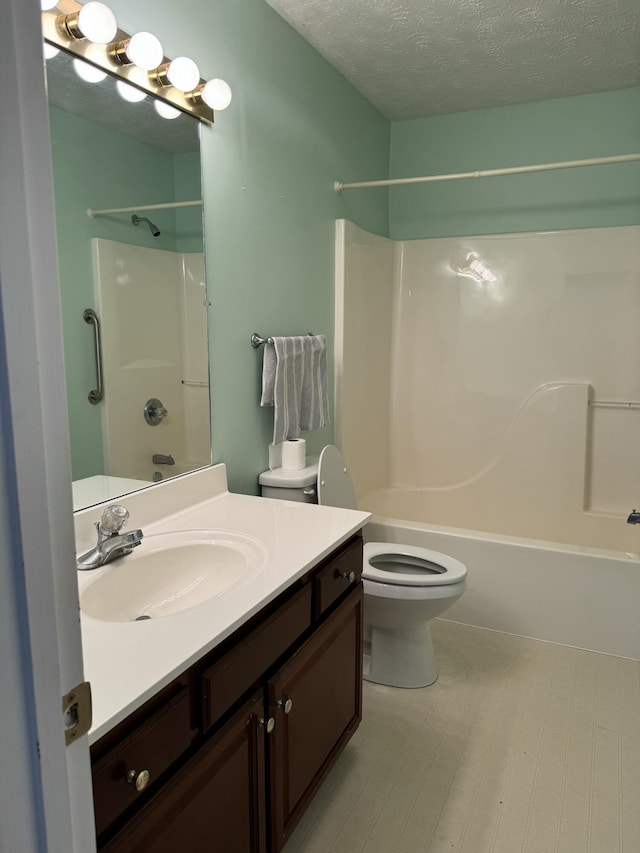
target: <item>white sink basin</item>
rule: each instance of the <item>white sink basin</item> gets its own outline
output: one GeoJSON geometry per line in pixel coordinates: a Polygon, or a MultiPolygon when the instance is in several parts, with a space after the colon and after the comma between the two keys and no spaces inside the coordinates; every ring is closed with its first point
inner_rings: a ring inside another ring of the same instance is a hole
{"type": "Polygon", "coordinates": [[[130,555],[120,558],[106,567],[103,574],[87,587],[80,597],[81,610],[89,616],[102,621],[119,622],[141,621],[172,615],[236,589],[256,576],[264,566],[267,554],[265,546],[258,540],[243,534],[212,530],[192,530],[145,536],[141,544],[130,555]]]}

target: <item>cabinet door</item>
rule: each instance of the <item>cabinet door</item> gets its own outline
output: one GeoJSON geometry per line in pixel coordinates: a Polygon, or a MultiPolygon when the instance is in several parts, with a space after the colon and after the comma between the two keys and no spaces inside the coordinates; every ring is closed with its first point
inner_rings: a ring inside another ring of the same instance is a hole
{"type": "Polygon", "coordinates": [[[198,853],[263,853],[266,849],[264,803],[264,743],[265,733],[262,723],[264,699],[262,690],[239,710],[230,720],[167,784],[103,849],[104,853],[175,853],[180,850],[198,853]]]}
{"type": "Polygon", "coordinates": [[[269,682],[269,711],[276,721],[275,728],[268,741],[269,777],[269,805],[271,852],[276,853],[281,849],[322,780],[361,721],[362,695],[362,584],[354,590],[269,682]]]}

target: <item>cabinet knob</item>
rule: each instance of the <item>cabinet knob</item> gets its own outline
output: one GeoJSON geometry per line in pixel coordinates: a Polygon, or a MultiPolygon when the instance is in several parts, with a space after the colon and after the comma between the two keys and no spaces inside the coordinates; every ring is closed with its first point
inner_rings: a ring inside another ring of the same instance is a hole
{"type": "Polygon", "coordinates": [[[282,700],[278,701],[277,706],[283,709],[284,713],[288,715],[292,709],[293,704],[292,699],[288,698],[286,701],[282,700]]]}
{"type": "Polygon", "coordinates": [[[342,573],[341,576],[343,578],[350,583],[354,582],[356,578],[355,572],[353,571],[352,571],[347,574],[346,572],[342,573]]]}
{"type": "Polygon", "coordinates": [[[150,779],[150,773],[147,769],[139,771],[133,770],[127,772],[126,780],[128,783],[133,784],[137,791],[141,792],[148,786],[150,779]]]}
{"type": "Polygon", "coordinates": [[[275,720],[272,716],[266,720],[264,719],[259,719],[259,726],[265,726],[267,734],[271,734],[275,727],[275,720]]]}

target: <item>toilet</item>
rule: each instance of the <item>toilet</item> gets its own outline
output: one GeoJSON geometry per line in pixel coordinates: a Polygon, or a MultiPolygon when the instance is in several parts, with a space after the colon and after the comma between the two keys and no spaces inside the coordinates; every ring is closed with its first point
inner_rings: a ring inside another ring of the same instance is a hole
{"type": "MultiPolygon", "coordinates": [[[[460,597],[466,588],[466,567],[455,558],[420,547],[380,542],[367,542],[364,547],[363,564],[364,608],[364,679],[391,686],[411,688],[428,686],[436,680],[438,673],[430,630],[430,620],[442,613],[460,597]]],[[[356,509],[357,503],[353,484],[340,451],[332,444],[323,449],[318,460],[309,460],[307,467],[299,471],[276,469],[262,473],[259,478],[262,496],[356,509]]]]}

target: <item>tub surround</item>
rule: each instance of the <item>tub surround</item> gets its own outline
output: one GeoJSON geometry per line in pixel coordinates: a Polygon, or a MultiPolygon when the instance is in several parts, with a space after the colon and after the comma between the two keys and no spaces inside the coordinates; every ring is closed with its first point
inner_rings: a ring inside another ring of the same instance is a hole
{"type": "Polygon", "coordinates": [[[336,284],[336,439],[348,463],[361,506],[379,515],[606,550],[637,552],[638,532],[624,522],[636,501],[640,464],[629,450],[634,445],[640,422],[640,389],[633,355],[639,333],[640,276],[639,227],[633,226],[493,236],[394,241],[366,233],[350,223],[337,223],[336,284]]]}
{"type": "MultiPolygon", "coordinates": [[[[225,466],[220,464],[118,499],[130,512],[129,529],[141,528],[145,535],[182,530],[214,530],[232,531],[259,539],[266,548],[265,564],[258,576],[218,597],[171,616],[137,622],[114,623],[96,620],[81,612],[85,678],[91,682],[93,697],[93,724],[88,738],[92,744],[205,654],[211,650],[361,528],[369,517],[368,513],[328,507],[310,506],[229,493],[225,466]]],[[[77,553],[82,553],[95,543],[94,521],[99,520],[104,504],[75,514],[77,553]]],[[[111,564],[99,569],[78,574],[80,594],[115,565],[111,564]]]]}
{"type": "MultiPolygon", "coordinates": [[[[446,553],[464,563],[468,569],[466,593],[446,612],[446,619],[464,624],[640,661],[640,635],[638,629],[637,603],[640,598],[640,558],[637,554],[570,546],[539,540],[493,535],[477,531],[406,520],[376,514],[366,528],[365,538],[394,543],[401,542],[446,553]]],[[[393,508],[393,496],[388,494],[387,511],[393,508]]]]}

